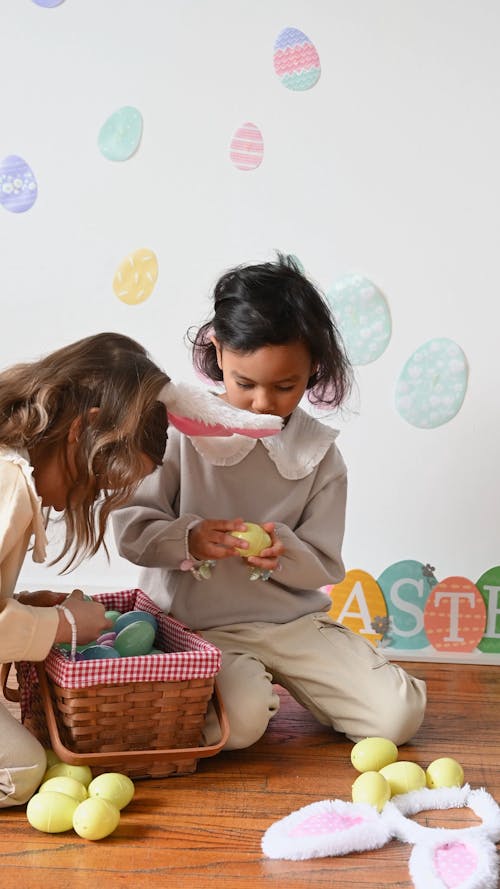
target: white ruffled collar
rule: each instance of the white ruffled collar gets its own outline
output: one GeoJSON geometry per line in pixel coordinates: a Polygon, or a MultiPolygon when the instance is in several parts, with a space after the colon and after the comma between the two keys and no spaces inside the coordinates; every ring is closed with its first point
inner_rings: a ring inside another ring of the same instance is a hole
{"type": "Polygon", "coordinates": [[[33,561],[41,563],[45,561],[46,555],[46,548],[48,543],[42,513],[42,501],[36,489],[33,477],[33,468],[30,463],[29,453],[23,449],[16,450],[5,446],[0,446],[0,458],[15,464],[21,469],[26,481],[33,509],[33,518],[32,522],[34,538],[33,557],[33,561]]]}
{"type": "Polygon", "coordinates": [[[230,437],[190,437],[193,446],[200,455],[214,466],[232,466],[238,464],[258,445],[264,446],[281,475],[286,479],[295,480],[303,478],[310,474],[323,458],[338,434],[337,431],[312,418],[302,408],[297,408],[282,431],[274,435],[258,440],[235,434],[230,437]]]}

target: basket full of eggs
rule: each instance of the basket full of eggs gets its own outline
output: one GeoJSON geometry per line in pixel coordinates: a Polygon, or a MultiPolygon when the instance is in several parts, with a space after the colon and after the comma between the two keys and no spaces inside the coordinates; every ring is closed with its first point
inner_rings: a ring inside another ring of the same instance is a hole
{"type": "Polygon", "coordinates": [[[94,775],[114,770],[133,778],[179,775],[195,771],[198,759],[215,755],[226,742],[229,731],[223,705],[217,692],[215,678],[220,667],[221,653],[218,649],[164,613],[140,589],[100,594],[92,597],[105,605],[108,615],[114,622],[113,630],[89,646],[78,646],[76,656],[62,646],[54,646],[43,664],[16,664],[24,725],[47,747],[51,747],[64,763],[90,766],[94,775]],[[202,733],[209,701],[212,701],[220,724],[220,740],[212,746],[203,746],[202,733]]]}

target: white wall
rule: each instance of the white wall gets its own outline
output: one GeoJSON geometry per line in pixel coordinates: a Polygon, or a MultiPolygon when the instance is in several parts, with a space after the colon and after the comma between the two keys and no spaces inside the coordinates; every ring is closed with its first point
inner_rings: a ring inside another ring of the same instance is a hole
{"type": "MultiPolygon", "coordinates": [[[[276,248],[297,254],[311,277],[326,291],[341,275],[359,271],[382,289],[390,306],[394,334],[383,356],[357,371],[358,395],[345,415],[331,421],[342,429],[339,443],[351,471],[345,563],[377,575],[392,562],[408,558],[433,563],[437,576],[466,575],[473,581],[499,561],[500,509],[497,385],[499,303],[496,261],[499,230],[500,85],[499,6],[496,0],[253,0],[135,0],[67,0],[55,9],[43,9],[30,0],[1,0],[2,155],[24,156],[38,178],[39,196],[31,211],[16,216],[0,206],[2,366],[34,356],[92,332],[111,328],[139,338],[175,379],[193,379],[183,335],[188,327],[207,317],[210,288],[220,273],[232,264],[269,259],[276,248]],[[428,432],[409,426],[394,409],[394,385],[404,362],[421,342],[441,335],[457,340],[466,354],[471,371],[463,409],[450,423],[428,432]],[[321,57],[322,75],[316,87],[301,93],[284,89],[272,67],[274,39],[288,25],[309,35],[321,57]],[[150,300],[136,307],[120,303],[110,286],[116,268],[127,252],[149,246],[159,256],[160,276],[150,300]],[[137,106],[144,118],[144,134],[136,156],[120,164],[106,160],[97,148],[98,131],[107,117],[123,104],[137,106]],[[229,161],[228,148],[233,131],[246,120],[259,125],[265,140],[264,162],[254,172],[238,172],[229,161]]],[[[25,563],[22,585],[115,588],[136,583],[136,569],[114,555],[109,568],[100,557],[61,581],[54,572],[25,563]]]]}

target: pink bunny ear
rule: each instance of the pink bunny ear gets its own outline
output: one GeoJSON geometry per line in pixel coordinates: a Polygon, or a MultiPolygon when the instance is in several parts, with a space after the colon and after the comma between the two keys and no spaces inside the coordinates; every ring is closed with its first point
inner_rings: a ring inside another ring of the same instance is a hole
{"type": "Polygon", "coordinates": [[[379,848],[387,843],[392,836],[390,825],[372,806],[362,803],[348,803],[338,799],[313,803],[300,809],[270,826],[264,835],[262,841],[262,850],[267,857],[296,860],[320,857],[344,855],[350,852],[379,848]]]}
{"type": "Polygon", "coordinates": [[[235,408],[213,395],[209,391],[182,383],[174,384],[171,380],[159,393],[158,400],[166,405],[169,421],[175,427],[188,436],[228,436],[238,434],[254,438],[261,438],[273,435],[283,428],[283,418],[273,415],[260,415],[235,408]]]}
{"type": "Polygon", "coordinates": [[[419,844],[414,847],[410,857],[409,868],[415,889],[498,889],[498,858],[494,843],[489,839],[481,835],[470,835],[466,838],[449,839],[445,844],[441,840],[431,844],[419,844]]]}

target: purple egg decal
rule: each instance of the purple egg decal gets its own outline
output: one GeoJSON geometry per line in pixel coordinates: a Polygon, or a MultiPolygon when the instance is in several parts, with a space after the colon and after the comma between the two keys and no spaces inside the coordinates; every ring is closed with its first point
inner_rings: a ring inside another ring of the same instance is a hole
{"type": "Polygon", "coordinates": [[[47,8],[52,8],[57,6],[64,2],[64,0],[32,0],[37,5],[47,8]]]}
{"type": "Polygon", "coordinates": [[[256,169],[261,163],[263,159],[264,149],[264,144],[261,132],[257,126],[250,122],[246,122],[236,130],[231,141],[230,148],[230,158],[232,162],[238,169],[246,171],[256,169]]]}
{"type": "Polygon", "coordinates": [[[0,162],[0,202],[9,212],[21,213],[31,208],[37,197],[37,183],[32,171],[26,162],[20,157],[16,155],[9,155],[0,162]]]}
{"type": "Polygon", "coordinates": [[[297,91],[308,90],[316,84],[320,76],[321,71],[320,60],[315,47],[308,37],[301,31],[295,28],[288,27],[281,31],[275,41],[273,59],[275,71],[284,86],[289,89],[297,91]]]}

